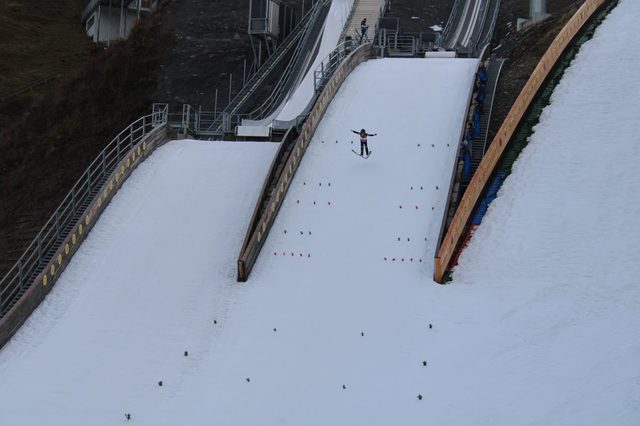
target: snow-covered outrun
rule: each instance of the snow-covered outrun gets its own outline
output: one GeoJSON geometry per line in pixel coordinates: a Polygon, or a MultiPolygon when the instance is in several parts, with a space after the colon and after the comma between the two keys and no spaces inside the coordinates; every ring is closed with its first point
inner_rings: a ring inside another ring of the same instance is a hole
{"type": "Polygon", "coordinates": [[[638,45],[640,37],[634,25],[640,17],[640,2],[621,0],[565,74],[528,145],[462,257],[451,284],[443,287],[432,282],[434,251],[476,61],[464,59],[372,60],[358,67],[345,82],[329,108],[305,156],[248,283],[235,283],[235,260],[259,189],[277,145],[261,143],[170,142],[139,166],[112,201],[46,301],[0,354],[0,425],[462,425],[640,425],[640,290],[638,283],[640,184],[633,169],[640,150],[636,140],[640,53],[618,47],[638,45]],[[350,128],[379,134],[368,141],[374,153],[366,162],[349,152],[359,143],[350,128]]]}

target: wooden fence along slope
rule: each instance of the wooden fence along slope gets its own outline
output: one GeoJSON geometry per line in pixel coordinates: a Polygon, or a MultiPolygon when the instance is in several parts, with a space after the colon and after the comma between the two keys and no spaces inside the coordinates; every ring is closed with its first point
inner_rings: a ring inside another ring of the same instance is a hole
{"type": "Polygon", "coordinates": [[[527,111],[548,76],[570,43],[594,14],[604,5],[612,0],[586,0],[553,41],[533,72],[530,78],[519,95],[495,137],[471,181],[465,193],[439,249],[435,258],[435,281],[442,283],[452,257],[462,238],[466,227],[477,203],[489,180],[497,164],[527,111]]]}
{"type": "MultiPolygon", "coordinates": [[[[267,207],[257,222],[251,223],[237,262],[237,280],[242,282],[246,281],[265,241],[277,214],[284,200],[287,191],[305,152],[326,110],[345,79],[359,64],[367,60],[372,54],[372,48],[370,44],[363,44],[350,54],[338,68],[324,88],[303,127],[274,190],[270,197],[267,207]]],[[[262,203],[261,198],[257,203],[262,203]]]]}

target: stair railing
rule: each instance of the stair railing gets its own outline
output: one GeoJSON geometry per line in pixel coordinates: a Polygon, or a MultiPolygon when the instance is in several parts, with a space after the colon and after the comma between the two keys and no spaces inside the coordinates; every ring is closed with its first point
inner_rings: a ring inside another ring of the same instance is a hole
{"type": "MultiPolygon", "coordinates": [[[[59,246],[68,236],[75,223],[82,218],[90,203],[101,190],[103,185],[119,162],[124,159],[128,152],[134,145],[155,128],[166,122],[166,111],[159,110],[140,118],[121,131],[97,156],[77,181],[14,265],[0,280],[0,320],[33,283],[35,279],[53,257],[60,248],[59,246]]],[[[65,251],[69,250],[68,246],[65,251]]]]}

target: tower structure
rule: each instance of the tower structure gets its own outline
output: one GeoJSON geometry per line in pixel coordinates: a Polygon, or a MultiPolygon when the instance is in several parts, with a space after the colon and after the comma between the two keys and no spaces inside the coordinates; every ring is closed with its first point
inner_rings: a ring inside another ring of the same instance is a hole
{"type": "Polygon", "coordinates": [[[286,6],[279,0],[250,0],[249,25],[248,33],[250,34],[252,46],[254,54],[254,62],[258,67],[261,63],[263,58],[268,56],[276,49],[278,45],[293,29],[298,21],[295,12],[292,8],[286,6]]]}
{"type": "Polygon", "coordinates": [[[110,41],[127,38],[131,30],[140,17],[149,13],[157,7],[159,0],[86,0],[84,9],[81,16],[87,35],[95,42],[105,42],[108,44],[110,41]]]}

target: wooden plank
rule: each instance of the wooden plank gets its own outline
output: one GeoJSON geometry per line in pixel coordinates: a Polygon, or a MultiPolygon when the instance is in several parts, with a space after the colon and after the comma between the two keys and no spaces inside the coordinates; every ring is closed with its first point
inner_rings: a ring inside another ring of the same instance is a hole
{"type": "Polygon", "coordinates": [[[543,83],[558,61],[567,47],[596,11],[612,0],[586,0],[580,8],[558,34],[543,56],[516,100],[481,162],[467,189],[445,236],[442,241],[435,258],[435,281],[441,283],[455,251],[463,238],[464,232],[476,205],[490,178],[496,166],[529,107],[534,100],[543,83]]]}

